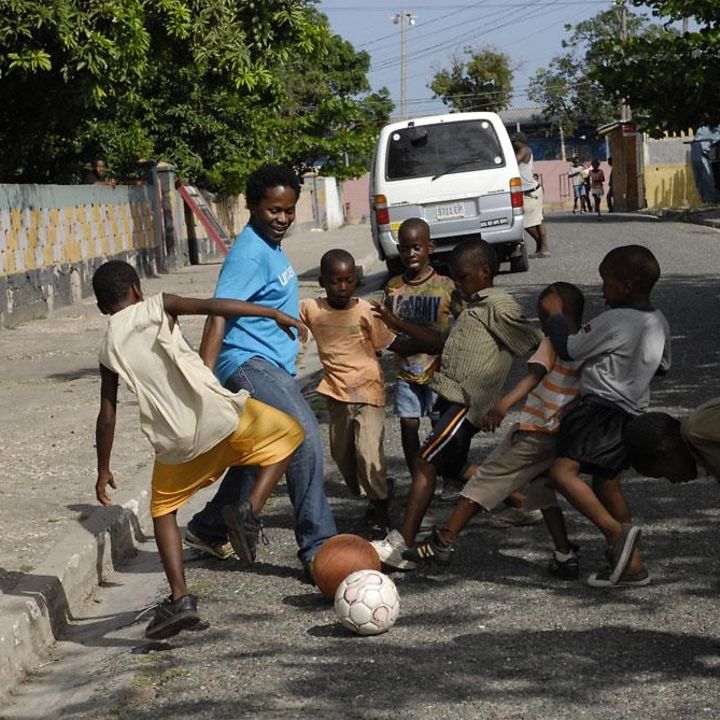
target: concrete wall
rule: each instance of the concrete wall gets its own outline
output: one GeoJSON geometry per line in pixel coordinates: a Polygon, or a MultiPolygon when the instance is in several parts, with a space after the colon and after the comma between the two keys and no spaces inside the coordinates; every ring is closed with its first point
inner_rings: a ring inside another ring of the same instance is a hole
{"type": "Polygon", "coordinates": [[[678,136],[658,139],[646,138],[643,146],[645,199],[648,207],[653,209],[668,208],[697,207],[702,204],[702,199],[696,185],[691,160],[691,146],[692,134],[682,134],[678,136]]]}
{"type": "Polygon", "coordinates": [[[33,317],[44,317],[56,306],[69,304],[91,292],[90,280],[96,266],[109,257],[125,258],[145,274],[157,272],[160,259],[157,234],[153,221],[154,190],[152,186],[117,186],[0,185],[0,326],[9,326],[33,317]]]}
{"type": "Polygon", "coordinates": [[[369,185],[370,175],[368,173],[357,179],[343,181],[341,188],[341,195],[344,208],[345,220],[346,224],[357,224],[369,221],[370,208],[369,203],[369,185]]]}

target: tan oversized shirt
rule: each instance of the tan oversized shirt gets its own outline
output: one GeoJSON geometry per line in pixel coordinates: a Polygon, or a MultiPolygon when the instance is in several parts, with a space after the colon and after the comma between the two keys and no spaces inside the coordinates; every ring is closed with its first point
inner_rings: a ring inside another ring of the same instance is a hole
{"type": "Polygon", "coordinates": [[[468,420],[479,428],[483,417],[497,400],[510,368],[513,356],[521,356],[538,346],[542,339],[540,332],[531,327],[517,302],[504,291],[498,288],[487,288],[476,294],[456,321],[449,334],[442,353],[440,367],[430,381],[430,387],[447,400],[469,406],[468,420]]]}
{"type": "Polygon", "coordinates": [[[715,398],[699,406],[682,422],[681,431],[684,438],[691,448],[694,455],[706,471],[720,482],[720,398],[715,398]]]}
{"type": "Polygon", "coordinates": [[[155,449],[156,459],[165,464],[177,464],[186,462],[209,450],[236,430],[248,392],[233,393],[222,387],[216,377],[184,339],[177,323],[170,329],[169,319],[164,309],[162,293],[130,306],[111,316],[99,354],[100,363],[120,376],[137,397],[140,415],[141,429],[155,449]]]}

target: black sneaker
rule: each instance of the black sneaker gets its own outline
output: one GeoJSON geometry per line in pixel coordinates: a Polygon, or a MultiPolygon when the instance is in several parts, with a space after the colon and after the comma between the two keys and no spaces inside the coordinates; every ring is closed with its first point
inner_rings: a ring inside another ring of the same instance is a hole
{"type": "Polygon", "coordinates": [[[198,624],[200,620],[197,610],[197,598],[192,595],[186,595],[174,601],[169,597],[155,607],[153,618],[147,626],[145,632],[146,637],[153,640],[169,638],[183,630],[198,624]]]}
{"type": "Polygon", "coordinates": [[[262,524],[254,515],[249,502],[243,501],[236,506],[230,505],[222,507],[222,513],[230,543],[241,563],[246,565],[255,563],[258,540],[262,532],[262,524]]]}
{"type": "Polygon", "coordinates": [[[429,563],[435,563],[443,565],[450,565],[454,551],[453,543],[447,546],[443,544],[436,527],[433,527],[431,533],[412,547],[402,552],[402,557],[406,560],[424,564],[429,563]]]}
{"type": "Polygon", "coordinates": [[[559,561],[553,553],[548,566],[548,571],[551,576],[564,580],[577,580],[579,577],[579,559],[574,555],[564,561],[559,561]]]}

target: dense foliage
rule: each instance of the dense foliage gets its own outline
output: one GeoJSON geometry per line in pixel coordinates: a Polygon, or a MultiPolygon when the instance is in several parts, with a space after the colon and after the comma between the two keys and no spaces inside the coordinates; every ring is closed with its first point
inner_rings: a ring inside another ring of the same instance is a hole
{"type": "Polygon", "coordinates": [[[651,35],[630,36],[625,44],[610,37],[599,45],[601,57],[593,73],[594,77],[611,97],[617,100],[625,97],[649,134],[660,137],[666,131],[677,132],[705,125],[720,126],[720,2],[715,0],[633,0],[633,5],[649,7],[655,16],[662,20],[664,30],[651,35]],[[688,18],[688,32],[681,33],[670,27],[670,23],[678,23],[688,18]]]}
{"type": "MultiPolygon", "coordinates": [[[[618,118],[620,99],[608,93],[603,84],[606,44],[616,42],[620,35],[620,16],[615,8],[601,12],[594,17],[574,26],[566,25],[565,29],[569,34],[562,44],[563,52],[554,57],[547,67],[539,69],[530,80],[528,97],[543,107],[545,114],[568,134],[584,126],[596,127],[618,118]]],[[[628,13],[627,20],[627,30],[630,37],[655,37],[661,30],[658,26],[650,24],[645,17],[628,13]]]]}
{"type": "Polygon", "coordinates": [[[489,47],[485,47],[478,50],[467,48],[461,56],[453,56],[450,69],[442,69],[436,72],[428,87],[447,105],[457,111],[496,111],[506,109],[511,104],[513,72],[508,56],[489,47]]]}
{"type": "Polygon", "coordinates": [[[385,122],[392,107],[385,90],[370,95],[367,74],[370,58],[330,32],[326,19],[314,10],[309,0],[11,0],[0,0],[0,88],[4,101],[0,109],[0,182],[68,182],[94,154],[104,154],[114,174],[131,177],[141,156],[172,162],[187,179],[229,192],[238,191],[251,167],[268,158],[292,163],[299,170],[318,165],[346,177],[363,171],[378,127],[385,122]]]}

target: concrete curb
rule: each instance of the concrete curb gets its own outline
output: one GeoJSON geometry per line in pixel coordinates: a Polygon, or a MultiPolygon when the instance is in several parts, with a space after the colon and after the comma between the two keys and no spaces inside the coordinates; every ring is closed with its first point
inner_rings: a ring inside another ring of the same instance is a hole
{"type": "Polygon", "coordinates": [[[19,582],[10,594],[0,594],[0,699],[45,659],[66,625],[92,592],[114,569],[119,567],[135,553],[138,542],[143,539],[142,525],[149,520],[148,491],[143,489],[137,499],[132,499],[119,506],[99,510],[90,517],[84,527],[79,527],[72,531],[50,551],[43,562],[19,582]]]}

